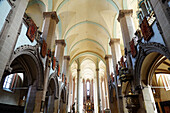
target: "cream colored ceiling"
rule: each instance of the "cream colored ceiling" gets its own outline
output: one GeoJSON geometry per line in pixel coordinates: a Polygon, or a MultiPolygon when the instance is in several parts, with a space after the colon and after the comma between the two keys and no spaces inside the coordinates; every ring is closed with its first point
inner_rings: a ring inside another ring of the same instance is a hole
{"type": "MultiPolygon", "coordinates": [[[[119,23],[117,20],[118,12],[120,9],[124,9],[133,8],[136,13],[137,7],[137,0],[40,0],[29,0],[33,4],[28,7],[26,11],[33,19],[37,25],[41,28],[43,21],[42,16],[43,10],[50,11],[56,11],[60,21],[57,25],[56,35],[57,39],[65,39],[66,44],[65,51],[65,55],[70,55],[71,59],[70,63],[72,64],[71,68],[72,76],[76,75],[76,71],[77,59],[79,61],[82,71],[85,75],[89,74],[90,76],[94,75],[94,69],[96,69],[96,64],[101,61],[105,61],[104,60],[105,55],[110,54],[110,49],[109,45],[110,38],[118,38],[122,39],[121,31],[119,23]],[[42,8],[43,5],[46,8],[42,8]]],[[[135,23],[137,23],[135,14],[133,16],[135,23]]],[[[121,41],[121,45],[123,45],[123,41],[121,41]]],[[[103,71],[105,71],[104,67],[103,65],[103,71]]],[[[138,24],[135,24],[136,28],[138,24]]],[[[105,73],[101,71],[100,73],[105,73]]],[[[123,46],[122,47],[123,50],[123,46]]]]}

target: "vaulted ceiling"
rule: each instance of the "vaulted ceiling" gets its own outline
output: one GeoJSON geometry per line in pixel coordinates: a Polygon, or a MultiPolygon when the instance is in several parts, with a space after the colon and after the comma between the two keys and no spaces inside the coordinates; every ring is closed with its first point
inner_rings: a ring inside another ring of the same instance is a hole
{"type": "MultiPolygon", "coordinates": [[[[133,9],[135,13],[137,10],[137,0],[30,0],[28,7],[26,11],[33,19],[40,28],[42,27],[43,19],[42,12],[56,11],[59,19],[59,23],[57,24],[56,35],[57,39],[65,39],[66,44],[65,51],[65,55],[70,55],[71,59],[70,64],[77,65],[77,61],[81,65],[83,70],[88,70],[88,72],[94,75],[93,71],[89,71],[95,67],[96,68],[97,62],[102,61],[105,63],[104,60],[105,55],[111,54],[110,49],[109,42],[111,38],[121,38],[121,47],[123,51],[123,44],[120,26],[117,20],[119,10],[124,9],[133,9]]],[[[134,12],[133,18],[135,22],[136,27],[138,26],[137,21],[136,15],[134,12]]]]}

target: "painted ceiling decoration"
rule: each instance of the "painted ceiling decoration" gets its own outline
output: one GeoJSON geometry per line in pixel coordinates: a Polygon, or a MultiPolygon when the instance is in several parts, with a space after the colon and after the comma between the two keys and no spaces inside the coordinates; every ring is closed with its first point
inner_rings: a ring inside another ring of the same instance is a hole
{"type": "MultiPolygon", "coordinates": [[[[104,60],[105,55],[111,55],[111,49],[109,43],[111,38],[120,38],[121,46],[121,50],[124,50],[121,31],[119,21],[118,23],[117,19],[119,12],[119,10],[124,9],[129,9],[133,8],[135,13],[137,10],[137,0],[30,0],[26,11],[28,15],[32,17],[36,24],[42,29],[43,20],[37,19],[39,17],[43,17],[43,12],[45,11],[47,12],[56,11],[57,15],[59,19],[59,23],[57,25],[56,33],[56,39],[65,39],[66,45],[64,53],[65,55],[69,55],[71,59],[70,62],[70,67],[72,75],[76,76],[76,69],[78,64],[82,69],[82,72],[86,75],[91,75],[87,77],[94,77],[95,73],[93,69],[99,68],[98,64],[100,61],[100,66],[101,62],[105,65],[105,58],[104,60]],[[31,15],[30,11],[37,11],[36,15],[31,15]]],[[[100,72],[103,76],[105,73],[105,66],[101,66],[101,72],[100,72]]],[[[137,21],[136,15],[132,15],[135,22],[135,26],[138,26],[137,21]]]]}

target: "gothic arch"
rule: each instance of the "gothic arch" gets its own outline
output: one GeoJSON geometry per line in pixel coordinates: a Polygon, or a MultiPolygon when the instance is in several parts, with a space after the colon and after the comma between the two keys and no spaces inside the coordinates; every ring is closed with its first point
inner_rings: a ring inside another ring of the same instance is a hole
{"type": "Polygon", "coordinates": [[[59,86],[58,79],[56,73],[52,73],[49,79],[48,86],[49,87],[51,87],[53,92],[54,92],[55,99],[56,97],[58,100],[59,96],[59,86]]]}
{"type": "Polygon", "coordinates": [[[66,90],[64,86],[61,91],[61,96],[60,96],[62,101],[64,102],[62,103],[66,103],[66,98],[67,94],[66,96],[66,90]]]}
{"type": "MultiPolygon", "coordinates": [[[[166,58],[170,60],[170,54],[167,48],[163,45],[159,43],[153,42],[151,43],[140,43],[139,46],[140,46],[139,48],[139,52],[137,56],[137,60],[136,58],[134,73],[136,74],[135,77],[135,83],[136,89],[141,88],[140,85],[141,87],[141,78],[142,78],[141,74],[141,70],[144,60],[150,55],[152,55],[152,59],[151,60],[155,60],[154,59],[154,57],[157,57],[161,55],[165,56],[166,58]]],[[[146,85],[148,81],[145,81],[145,83],[146,85]]],[[[151,64],[148,65],[152,65],[152,63],[153,62],[149,61],[151,62],[151,64]]]]}
{"type": "Polygon", "coordinates": [[[13,73],[21,72],[25,73],[25,77],[27,78],[28,84],[29,85],[33,84],[34,81],[36,81],[36,85],[38,89],[42,89],[43,87],[43,81],[44,71],[43,64],[40,57],[39,52],[38,45],[34,46],[26,45],[22,46],[21,46],[14,51],[11,58],[7,64],[5,72],[3,78],[8,74],[13,73]]]}

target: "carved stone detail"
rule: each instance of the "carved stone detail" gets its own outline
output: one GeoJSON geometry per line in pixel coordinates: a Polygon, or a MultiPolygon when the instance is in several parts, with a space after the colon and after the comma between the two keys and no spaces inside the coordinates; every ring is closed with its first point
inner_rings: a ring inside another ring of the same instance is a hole
{"type": "Polygon", "coordinates": [[[170,54],[167,48],[168,47],[166,47],[163,45],[159,43],[153,42],[151,43],[139,43],[139,52],[138,52],[136,60],[135,65],[134,73],[136,74],[135,77],[135,84],[136,88],[141,85],[140,82],[140,72],[143,61],[147,55],[153,52],[155,52],[159,53],[163,55],[169,59],[170,59],[170,54]]]}
{"type": "Polygon", "coordinates": [[[116,42],[119,42],[120,44],[120,39],[118,38],[111,38],[109,44],[110,46],[116,42]]]}
{"type": "Polygon", "coordinates": [[[67,59],[69,61],[70,60],[70,56],[64,56],[64,59],[67,59]]]}
{"type": "Polygon", "coordinates": [[[126,16],[127,15],[128,15],[132,16],[133,12],[132,8],[131,10],[119,10],[119,15],[117,20],[120,22],[120,19],[126,16]]]}
{"type": "Polygon", "coordinates": [[[58,44],[62,44],[65,48],[66,45],[65,40],[61,39],[63,40],[55,40],[56,45],[58,44]]]}
{"type": "Polygon", "coordinates": [[[112,55],[105,55],[105,60],[110,59],[108,58],[112,58],[112,55]]]}
{"type": "MultiPolygon", "coordinates": [[[[37,81],[37,89],[40,90],[43,88],[43,78],[44,72],[43,65],[39,51],[39,44],[38,44],[34,46],[28,45],[23,45],[17,48],[12,55],[12,56],[8,63],[7,64],[6,69],[10,70],[9,69],[9,67],[15,59],[21,55],[29,55],[35,62],[37,66],[37,69],[39,74],[38,74],[36,79],[37,81]]],[[[31,79],[31,76],[28,77],[31,79]]]]}
{"type": "Polygon", "coordinates": [[[58,17],[55,11],[52,12],[43,12],[43,16],[44,18],[49,17],[52,19],[54,19],[56,21],[56,25],[59,21],[58,17]]]}

